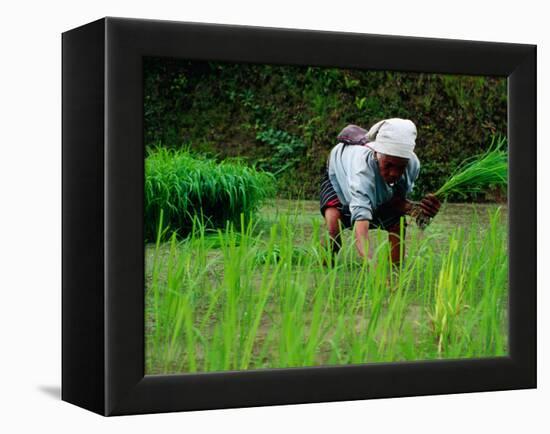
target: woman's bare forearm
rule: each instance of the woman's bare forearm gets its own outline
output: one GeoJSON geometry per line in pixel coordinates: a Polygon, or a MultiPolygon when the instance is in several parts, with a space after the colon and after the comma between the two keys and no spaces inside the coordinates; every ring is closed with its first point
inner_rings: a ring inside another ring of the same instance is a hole
{"type": "Polygon", "coordinates": [[[365,257],[366,253],[365,247],[367,243],[368,238],[369,220],[361,220],[355,222],[355,235],[356,247],[361,257],[365,257]]]}

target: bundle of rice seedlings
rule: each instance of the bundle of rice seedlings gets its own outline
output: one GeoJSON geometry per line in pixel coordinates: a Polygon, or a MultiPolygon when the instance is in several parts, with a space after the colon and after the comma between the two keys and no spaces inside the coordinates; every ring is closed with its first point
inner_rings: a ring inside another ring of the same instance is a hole
{"type": "MultiPolygon", "coordinates": [[[[472,157],[464,161],[449,178],[434,194],[439,200],[445,200],[450,194],[455,194],[465,198],[471,195],[475,196],[486,191],[490,188],[507,187],[508,157],[506,147],[506,138],[493,136],[489,149],[484,153],[472,157]]],[[[419,204],[415,203],[411,214],[416,220],[419,227],[423,229],[429,224],[431,219],[424,214],[419,204]]]]}
{"type": "Polygon", "coordinates": [[[187,150],[172,150],[160,147],[148,149],[145,165],[145,240],[155,240],[161,209],[164,214],[164,225],[181,235],[185,235],[190,231],[194,219],[199,218],[208,228],[223,228],[228,221],[239,224],[241,213],[248,217],[255,213],[264,200],[275,194],[273,175],[255,169],[239,161],[226,161],[218,162],[193,154],[187,150]]]}

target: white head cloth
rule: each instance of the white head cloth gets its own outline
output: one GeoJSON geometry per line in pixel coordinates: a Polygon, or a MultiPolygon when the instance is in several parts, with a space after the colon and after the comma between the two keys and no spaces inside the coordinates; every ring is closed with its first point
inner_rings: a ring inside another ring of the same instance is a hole
{"type": "Polygon", "coordinates": [[[411,121],[406,119],[393,118],[381,121],[372,126],[366,135],[369,147],[380,153],[393,156],[410,159],[413,155],[417,133],[415,124],[411,121]]]}

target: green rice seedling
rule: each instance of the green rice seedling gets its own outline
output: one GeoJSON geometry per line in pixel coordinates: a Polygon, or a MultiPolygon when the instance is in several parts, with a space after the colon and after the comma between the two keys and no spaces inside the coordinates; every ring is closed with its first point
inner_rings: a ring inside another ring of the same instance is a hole
{"type": "Polygon", "coordinates": [[[506,137],[493,138],[488,150],[484,153],[473,157],[463,162],[445,183],[434,194],[441,198],[446,198],[449,194],[454,193],[466,197],[467,194],[479,194],[484,192],[490,187],[503,187],[507,186],[508,161],[506,147],[506,137]]]}
{"type": "MultiPolygon", "coordinates": [[[[507,184],[508,168],[508,156],[506,148],[507,142],[506,138],[493,136],[489,149],[484,153],[472,157],[461,163],[445,183],[433,194],[443,201],[450,195],[453,194],[466,198],[470,195],[476,196],[485,192],[491,188],[506,188],[507,184]]],[[[430,219],[424,215],[419,205],[417,203],[413,208],[412,214],[416,219],[419,227],[424,228],[429,224],[430,219]]]]}
{"type": "Polygon", "coordinates": [[[161,264],[161,246],[158,242],[155,247],[152,278],[147,288],[146,296],[153,299],[153,326],[155,331],[152,338],[148,340],[146,349],[149,366],[160,365],[165,372],[176,369],[180,369],[185,364],[187,371],[194,372],[197,368],[195,345],[195,337],[193,327],[193,315],[198,301],[201,297],[198,291],[207,291],[211,284],[207,274],[214,260],[206,261],[206,257],[202,255],[199,260],[203,262],[203,267],[197,267],[198,263],[194,254],[197,249],[205,253],[204,238],[193,239],[183,243],[178,242],[174,233],[170,240],[164,264],[161,264]]]}
{"type": "Polygon", "coordinates": [[[486,354],[504,355],[506,346],[506,310],[507,268],[506,237],[499,207],[489,215],[487,227],[479,224],[473,224],[468,235],[459,229],[451,236],[449,249],[444,259],[435,288],[434,300],[430,315],[437,344],[437,350],[440,357],[481,357],[486,354]]]}
{"type": "MultiPolygon", "coordinates": [[[[391,266],[389,262],[389,245],[384,241],[373,254],[373,258],[376,262],[375,267],[364,258],[364,264],[361,270],[364,274],[365,281],[358,279],[357,287],[361,295],[360,301],[351,304],[357,308],[352,318],[360,320],[356,328],[352,323],[347,338],[349,342],[350,363],[363,363],[367,361],[376,361],[379,357],[380,339],[380,318],[383,313],[384,305],[389,293],[387,283],[387,272],[391,266]]],[[[341,313],[342,318],[346,317],[344,309],[341,313]]]]}
{"type": "Polygon", "coordinates": [[[467,311],[464,320],[464,331],[463,336],[459,336],[453,352],[457,354],[466,352],[470,357],[479,357],[489,352],[497,356],[506,355],[507,337],[506,329],[508,268],[505,232],[501,230],[502,226],[501,217],[501,209],[497,208],[495,212],[489,214],[489,223],[481,238],[476,239],[475,249],[481,254],[473,257],[468,281],[470,285],[469,305],[473,307],[467,311]],[[470,338],[475,335],[475,339],[470,338]]]}
{"type": "Polygon", "coordinates": [[[219,163],[191,153],[186,150],[173,150],[159,147],[148,149],[145,164],[145,240],[154,241],[159,221],[160,210],[164,211],[164,225],[183,236],[191,229],[193,216],[200,216],[208,227],[218,228],[224,227],[226,220],[238,224],[240,214],[244,213],[247,218],[252,216],[263,202],[275,193],[273,176],[266,172],[261,172],[238,161],[223,161],[219,163]]]}
{"type": "Polygon", "coordinates": [[[433,310],[430,316],[437,341],[438,354],[442,354],[454,330],[456,319],[465,307],[463,300],[464,290],[467,274],[467,268],[469,265],[468,249],[460,249],[463,244],[463,232],[459,228],[451,237],[448,252],[444,259],[439,275],[435,290],[435,302],[433,310]]]}

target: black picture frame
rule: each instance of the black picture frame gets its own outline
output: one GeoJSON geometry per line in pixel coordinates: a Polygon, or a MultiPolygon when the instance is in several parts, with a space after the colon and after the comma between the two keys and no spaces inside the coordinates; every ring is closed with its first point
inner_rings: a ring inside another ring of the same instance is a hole
{"type": "Polygon", "coordinates": [[[62,34],[62,139],[62,250],[62,399],[103,415],[115,415],[436,394],[536,388],[536,46],[531,45],[419,38],[115,18],[104,18],[62,34]],[[142,58],[148,56],[271,64],[304,65],[438,73],[496,75],[508,77],[509,203],[509,356],[494,358],[407,362],[358,365],[151,376],[144,375],[144,286],[143,209],[144,175],[142,58]]]}

